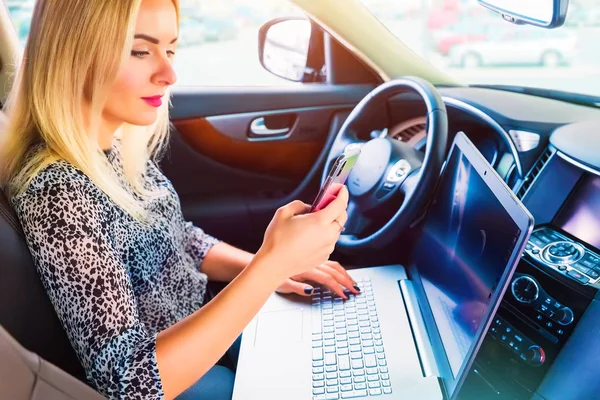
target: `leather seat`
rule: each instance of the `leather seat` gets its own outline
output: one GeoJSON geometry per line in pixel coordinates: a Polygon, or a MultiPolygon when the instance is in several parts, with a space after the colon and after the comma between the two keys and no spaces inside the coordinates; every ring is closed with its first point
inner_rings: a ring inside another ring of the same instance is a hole
{"type": "Polygon", "coordinates": [[[83,370],[60,323],[52,305],[38,276],[18,221],[4,194],[0,193],[0,323],[20,344],[80,379],[86,379],[83,370]]]}
{"type": "MultiPolygon", "coordinates": [[[[84,371],[62,327],[51,303],[39,278],[27,246],[20,224],[5,195],[0,190],[0,325],[22,346],[77,378],[81,381],[86,382],[84,371]]],[[[0,364],[6,363],[6,359],[3,355],[0,359],[0,364]]],[[[0,397],[4,398],[2,391],[3,382],[0,386],[0,397]]],[[[0,144],[2,141],[2,126],[0,125],[0,144]]],[[[0,124],[5,120],[0,114],[0,124]]]]}
{"type": "Polygon", "coordinates": [[[73,399],[98,400],[105,399],[99,393],[33,353],[25,349],[0,326],[0,397],[7,399],[13,399],[46,400],[50,399],[61,400],[73,399]]]}

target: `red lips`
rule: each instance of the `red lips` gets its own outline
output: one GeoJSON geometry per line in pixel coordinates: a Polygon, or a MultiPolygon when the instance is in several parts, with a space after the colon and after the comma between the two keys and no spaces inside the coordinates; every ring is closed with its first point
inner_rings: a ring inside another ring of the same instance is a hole
{"type": "Polygon", "coordinates": [[[162,104],[162,99],[161,101],[162,95],[156,95],[158,96],[146,97],[141,98],[148,104],[153,107],[160,107],[162,104]]]}

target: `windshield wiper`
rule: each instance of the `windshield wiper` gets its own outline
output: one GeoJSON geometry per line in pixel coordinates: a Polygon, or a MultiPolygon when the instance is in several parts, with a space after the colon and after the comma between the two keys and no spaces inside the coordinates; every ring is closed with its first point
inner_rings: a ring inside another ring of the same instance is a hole
{"type": "Polygon", "coordinates": [[[552,99],[559,100],[575,104],[600,108],[600,98],[595,96],[549,89],[538,88],[508,85],[491,85],[475,84],[470,87],[488,88],[507,91],[532,95],[552,99]]]}

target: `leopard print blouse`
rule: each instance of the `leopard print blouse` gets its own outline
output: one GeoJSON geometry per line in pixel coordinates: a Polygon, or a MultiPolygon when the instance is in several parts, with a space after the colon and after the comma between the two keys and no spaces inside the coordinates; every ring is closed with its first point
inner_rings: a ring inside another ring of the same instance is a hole
{"type": "Polygon", "coordinates": [[[149,216],[146,223],[136,220],[113,202],[81,171],[65,161],[55,162],[36,175],[25,192],[11,199],[21,223],[36,267],[47,292],[90,381],[98,391],[109,398],[146,399],[163,399],[163,390],[157,367],[156,350],[156,337],[159,332],[202,307],[208,277],[199,269],[203,258],[217,240],[189,222],[184,221],[178,197],[173,187],[154,162],[148,162],[144,180],[146,188],[163,193],[150,199],[139,198],[125,181],[118,144],[113,144],[113,148],[105,153],[123,184],[142,204],[149,216]]]}

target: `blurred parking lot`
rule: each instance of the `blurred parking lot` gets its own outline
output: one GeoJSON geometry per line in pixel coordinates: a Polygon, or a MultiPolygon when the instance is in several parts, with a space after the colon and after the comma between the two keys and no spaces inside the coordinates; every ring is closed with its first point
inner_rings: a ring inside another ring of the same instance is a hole
{"type": "MultiPolygon", "coordinates": [[[[596,0],[571,0],[566,25],[556,30],[544,30],[531,27],[510,25],[476,4],[476,0],[360,0],[392,32],[417,53],[438,67],[466,83],[522,85],[572,91],[600,96],[600,52],[597,48],[600,37],[600,2],[596,0]]],[[[217,2],[202,0],[181,0],[182,9],[180,42],[176,57],[177,85],[296,85],[264,71],[258,60],[258,28],[271,18],[303,14],[287,0],[233,0],[217,2]]],[[[23,43],[27,36],[34,0],[9,0],[8,4],[18,33],[23,43]]]]}

